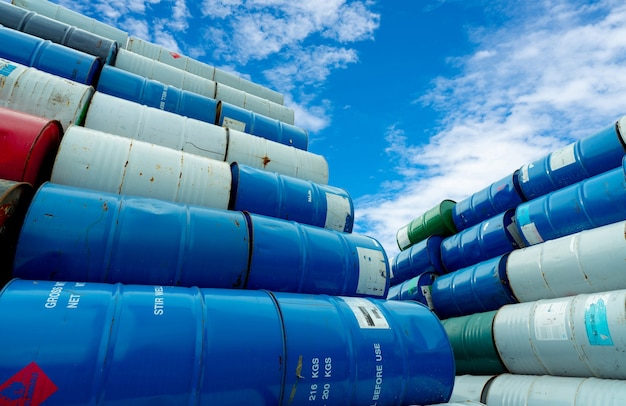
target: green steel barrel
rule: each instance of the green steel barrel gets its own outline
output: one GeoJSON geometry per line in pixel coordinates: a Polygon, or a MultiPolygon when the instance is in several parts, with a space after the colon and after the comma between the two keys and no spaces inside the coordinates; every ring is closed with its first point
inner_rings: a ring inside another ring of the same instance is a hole
{"type": "Polygon", "coordinates": [[[413,220],[407,225],[398,230],[396,237],[397,244],[400,250],[404,250],[417,243],[431,236],[436,235],[446,237],[455,234],[457,230],[452,218],[452,212],[456,204],[453,200],[446,199],[439,204],[413,220]]]}
{"type": "Polygon", "coordinates": [[[443,325],[453,349],[456,365],[456,375],[470,374],[475,375],[492,375],[509,372],[501,361],[496,349],[493,338],[493,321],[497,311],[478,313],[467,316],[446,319],[441,321],[443,325]]]}

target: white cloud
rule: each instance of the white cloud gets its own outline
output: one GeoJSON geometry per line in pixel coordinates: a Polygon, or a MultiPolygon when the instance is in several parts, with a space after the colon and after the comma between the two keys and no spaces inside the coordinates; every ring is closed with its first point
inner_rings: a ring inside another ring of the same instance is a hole
{"type": "Polygon", "coordinates": [[[510,20],[508,25],[496,31],[482,30],[477,38],[477,49],[473,54],[454,59],[462,73],[455,77],[439,77],[434,80],[432,89],[415,102],[419,108],[432,108],[447,113],[440,127],[427,145],[411,145],[399,125],[390,126],[386,135],[389,146],[386,151],[402,181],[383,185],[386,189],[375,195],[363,197],[356,202],[355,231],[375,236],[392,257],[398,250],[395,240],[396,231],[446,198],[460,200],[513,172],[521,166],[583,136],[590,135],[609,125],[626,112],[626,25],[626,7],[622,3],[607,1],[582,6],[576,1],[545,1],[510,20]]]}

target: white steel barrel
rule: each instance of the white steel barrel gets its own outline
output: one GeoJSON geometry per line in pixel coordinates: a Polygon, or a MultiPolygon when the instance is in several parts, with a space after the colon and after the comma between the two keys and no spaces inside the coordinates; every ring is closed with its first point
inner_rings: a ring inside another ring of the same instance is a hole
{"type": "Polygon", "coordinates": [[[152,144],[81,127],[73,126],[68,129],[63,138],[53,168],[51,180],[54,183],[121,194],[156,198],[168,201],[191,204],[223,209],[228,207],[231,183],[230,166],[226,163],[152,144]]]}
{"type": "Polygon", "coordinates": [[[96,130],[139,140],[151,143],[220,161],[225,161],[227,142],[227,133],[224,128],[169,112],[135,103],[99,92],[95,92],[86,115],[84,127],[96,130]]]}
{"type": "Polygon", "coordinates": [[[623,406],[626,399],[626,381],[605,379],[522,375],[505,374],[495,377],[488,387],[485,400],[489,406],[618,406],[623,406]]]}
{"type": "Polygon", "coordinates": [[[468,400],[477,401],[482,401],[482,398],[485,388],[489,382],[493,380],[494,375],[456,375],[453,390],[450,400],[455,402],[468,400]]]}
{"type": "Polygon", "coordinates": [[[503,363],[511,373],[521,374],[590,377],[613,379],[626,379],[626,323],[626,289],[606,292],[580,295],[505,306],[498,311],[494,320],[493,331],[496,348],[503,363]]]}
{"type": "Polygon", "coordinates": [[[214,99],[216,95],[216,83],[212,80],[207,79],[171,66],[153,59],[148,58],[124,49],[120,49],[115,60],[115,67],[169,85],[214,99]]]}
{"type": "Polygon", "coordinates": [[[294,124],[294,112],[292,109],[265,99],[224,84],[217,82],[216,99],[251,111],[280,121],[289,124],[294,124]]]}
{"type": "Polygon", "coordinates": [[[89,102],[94,91],[92,87],[65,79],[0,58],[0,106],[51,119],[57,119],[66,130],[72,123],[81,124],[89,102]]]}
{"type": "Polygon", "coordinates": [[[315,154],[244,133],[233,129],[228,129],[228,145],[226,158],[228,162],[244,163],[252,167],[286,175],[320,184],[328,184],[329,175],[327,162],[323,156],[315,154]]]}
{"type": "Polygon", "coordinates": [[[213,80],[281,105],[284,104],[284,98],[282,94],[278,92],[245,79],[239,77],[233,74],[216,68],[212,66],[157,45],[132,36],[130,36],[126,44],[126,49],[133,52],[158,61],[204,78],[213,80]]]}
{"type": "Polygon", "coordinates": [[[626,241],[624,237],[626,230],[626,222],[619,222],[549,241],[512,252],[508,257],[506,269],[510,286],[516,298],[521,302],[576,295],[574,294],[600,292],[619,289],[626,289],[626,241]]]}
{"type": "Polygon", "coordinates": [[[61,6],[45,0],[12,0],[13,4],[22,8],[30,10],[70,25],[74,26],[112,40],[116,41],[120,48],[124,47],[128,38],[128,34],[121,30],[61,6]]]}

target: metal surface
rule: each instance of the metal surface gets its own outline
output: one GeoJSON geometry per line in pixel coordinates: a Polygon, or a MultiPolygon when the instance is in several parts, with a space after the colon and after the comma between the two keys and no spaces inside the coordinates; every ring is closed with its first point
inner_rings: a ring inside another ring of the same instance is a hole
{"type": "Polygon", "coordinates": [[[451,401],[466,401],[464,400],[479,401],[484,400],[483,395],[484,391],[490,382],[494,379],[494,375],[456,375],[453,391],[450,400],[451,401]]]}
{"type": "Polygon", "coordinates": [[[217,101],[213,99],[167,85],[105,64],[98,82],[97,91],[110,95],[191,118],[214,124],[216,120],[216,113],[217,101]]]}
{"type": "Polygon", "coordinates": [[[447,318],[500,309],[503,305],[517,302],[511,291],[506,275],[506,265],[507,255],[505,254],[456,271],[439,277],[433,284],[431,292],[433,308],[440,318],[447,318]]]}
{"type": "Polygon", "coordinates": [[[622,351],[626,344],[626,309],[624,305],[626,298],[626,289],[607,292],[573,296],[505,306],[499,310],[494,321],[494,337],[497,350],[510,373],[521,374],[593,377],[612,379],[626,379],[626,370],[622,367],[626,362],[626,353],[622,351]]]}
{"type": "Polygon", "coordinates": [[[52,170],[51,181],[55,183],[121,194],[125,194],[162,199],[168,201],[199,205],[209,207],[226,209],[230,198],[231,174],[229,165],[226,163],[160,146],[113,135],[81,127],[72,126],[65,132],[52,170]]]}
{"type": "Polygon", "coordinates": [[[308,150],[308,134],[304,129],[267,117],[228,103],[218,102],[217,111],[217,124],[221,126],[230,128],[258,136],[273,141],[300,149],[304,150],[308,150]]]}
{"type": "Polygon", "coordinates": [[[244,210],[252,213],[259,214],[348,233],[352,232],[354,220],[354,210],[352,200],[347,192],[342,189],[325,185],[319,185],[312,182],[253,168],[243,164],[231,163],[232,182],[229,210],[244,210]]]}
{"type": "Polygon", "coordinates": [[[519,172],[519,182],[523,195],[529,200],[610,170],[620,166],[625,151],[624,146],[623,134],[619,133],[618,127],[615,123],[593,135],[581,139],[539,160],[523,166],[519,172]]]}
{"type": "Polygon", "coordinates": [[[102,37],[81,29],[33,12],[12,5],[4,2],[0,2],[0,23],[6,27],[26,33],[47,40],[54,42],[97,57],[104,63],[113,63],[119,47],[115,41],[102,37]]]}
{"type": "Polygon", "coordinates": [[[329,174],[327,162],[323,156],[277,143],[258,137],[252,137],[248,134],[228,128],[228,142],[226,162],[238,162],[255,168],[278,173],[324,185],[328,183],[329,174]]]}
{"type": "Polygon", "coordinates": [[[383,248],[375,239],[357,234],[347,234],[258,215],[247,214],[250,220],[251,238],[251,252],[250,267],[247,283],[248,289],[263,289],[338,295],[387,297],[389,284],[389,266],[387,257],[383,248]]]}
{"type": "Polygon", "coordinates": [[[540,244],[514,251],[509,255],[507,263],[507,278],[514,295],[521,302],[569,296],[582,293],[591,293],[619,289],[626,289],[626,223],[622,221],[567,236],[540,244]]]}
{"type": "Polygon", "coordinates": [[[34,192],[33,188],[29,183],[9,181],[4,179],[0,179],[0,286],[4,286],[4,284],[10,280],[13,263],[18,237],[26,212],[28,208],[34,192]]]}
{"type": "Polygon", "coordinates": [[[450,272],[471,266],[483,261],[511,252],[518,247],[509,230],[515,213],[515,210],[508,210],[493,217],[443,240],[441,244],[441,256],[443,265],[446,271],[450,272]]]}
{"type": "Polygon", "coordinates": [[[0,294],[0,323],[15,333],[0,336],[0,345],[6,355],[0,365],[0,382],[7,386],[24,379],[26,385],[31,376],[21,377],[19,370],[37,370],[37,382],[48,405],[71,405],[123,403],[144,404],[234,405],[321,404],[331,405],[396,404],[429,404],[446,401],[450,396],[454,380],[454,363],[450,345],[440,324],[428,309],[415,303],[254,291],[236,291],[160,286],[111,285],[13,280],[0,294]]]}
{"type": "Polygon", "coordinates": [[[45,0],[12,0],[12,4],[25,9],[31,10],[43,15],[65,23],[85,30],[92,33],[108,38],[117,42],[120,48],[124,47],[128,38],[128,34],[121,30],[70,10],[61,6],[45,0]]]}
{"type": "Polygon", "coordinates": [[[400,252],[392,259],[391,268],[391,285],[397,285],[425,272],[433,272],[437,274],[443,273],[443,266],[441,262],[441,250],[440,248],[443,238],[439,236],[430,236],[405,250],[400,252]]]}
{"type": "Polygon", "coordinates": [[[125,49],[141,55],[164,63],[193,74],[221,83],[282,105],[284,102],[284,96],[280,93],[219,69],[173,51],[168,50],[161,46],[131,36],[128,41],[125,49]]]}
{"type": "Polygon", "coordinates": [[[37,187],[45,181],[50,179],[54,159],[58,149],[63,130],[59,122],[1,107],[0,108],[0,153],[0,179],[25,182],[37,187]]]}
{"type": "Polygon", "coordinates": [[[294,125],[294,113],[293,109],[286,107],[282,105],[229,86],[218,81],[216,88],[215,98],[221,101],[249,110],[261,115],[272,118],[291,125],[294,125]]]}
{"type": "Polygon", "coordinates": [[[84,127],[151,143],[224,162],[226,157],[227,139],[227,131],[221,127],[158,109],[146,106],[99,92],[95,92],[86,115],[84,127]]]}
{"type": "Polygon", "coordinates": [[[504,178],[477,192],[456,204],[452,211],[452,218],[457,230],[461,231],[491,218],[509,209],[513,209],[525,200],[523,197],[519,188],[518,177],[518,170],[504,178]]]}
{"type": "Polygon", "coordinates": [[[388,300],[410,300],[417,301],[427,306],[432,309],[431,289],[434,282],[438,275],[433,272],[425,272],[417,276],[398,284],[390,287],[387,297],[388,300]]]}
{"type": "Polygon", "coordinates": [[[467,316],[453,318],[442,320],[442,324],[450,341],[454,352],[457,375],[469,374],[482,375],[491,375],[503,373],[507,371],[499,356],[494,343],[492,328],[496,311],[477,313],[467,316]]]}
{"type": "Polygon", "coordinates": [[[515,221],[518,228],[526,245],[534,245],[547,240],[551,240],[581,231],[621,221],[626,219],[626,182],[624,178],[624,169],[621,167],[580,182],[519,205],[516,210],[515,221]]]}
{"type": "Polygon", "coordinates": [[[407,225],[398,230],[396,237],[397,244],[400,250],[404,250],[412,245],[421,241],[432,235],[436,235],[444,237],[452,235],[457,232],[452,219],[452,211],[457,202],[450,200],[443,200],[440,204],[434,207],[412,221],[407,225]]]}
{"type": "Polygon", "coordinates": [[[92,87],[71,81],[0,58],[0,107],[5,107],[50,119],[57,119],[65,130],[72,123],[81,124],[93,91],[92,87]]]}

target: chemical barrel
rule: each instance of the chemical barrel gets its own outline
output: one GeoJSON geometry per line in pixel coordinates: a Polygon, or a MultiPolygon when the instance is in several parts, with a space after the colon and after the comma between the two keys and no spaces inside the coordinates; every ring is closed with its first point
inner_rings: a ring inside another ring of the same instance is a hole
{"type": "Polygon", "coordinates": [[[59,122],[55,120],[51,120],[18,111],[0,107],[0,150],[0,178],[4,179],[29,183],[36,187],[45,181],[49,180],[53,164],[60,142],[63,130],[59,122]]]}
{"type": "Polygon", "coordinates": [[[100,58],[102,63],[113,63],[118,49],[117,43],[114,41],[53,19],[12,5],[4,2],[0,2],[0,23],[6,27],[26,33],[47,40],[51,41],[88,54],[100,58]]]}
{"type": "Polygon", "coordinates": [[[45,0],[12,0],[12,4],[25,9],[30,10],[70,25],[74,26],[103,37],[116,41],[121,49],[124,47],[128,38],[128,34],[121,30],[61,6],[45,0]]]}
{"type": "Polygon", "coordinates": [[[126,49],[133,52],[141,55],[164,63],[193,74],[221,83],[282,105],[284,102],[284,98],[282,94],[233,74],[216,68],[199,61],[172,51],[168,50],[161,46],[130,36],[126,45],[126,49]]]}
{"type": "Polygon", "coordinates": [[[530,200],[610,170],[620,166],[625,151],[624,144],[624,138],[625,134],[620,131],[619,124],[624,118],[593,135],[585,137],[532,163],[522,166],[519,172],[519,182],[523,195],[530,200]]]}
{"type": "Polygon", "coordinates": [[[486,260],[474,265],[441,276],[433,283],[431,292],[433,308],[440,318],[446,318],[487,311],[496,310],[506,304],[518,303],[513,295],[506,277],[506,267],[507,253],[500,256],[486,260]]]}
{"type": "Polygon", "coordinates": [[[427,306],[432,309],[431,288],[438,274],[433,272],[425,272],[417,276],[396,285],[390,287],[387,297],[388,300],[410,300],[417,301],[427,306]]]}
{"type": "Polygon", "coordinates": [[[57,119],[65,130],[72,123],[81,124],[91,97],[93,93],[93,88],[88,86],[64,79],[57,76],[2,59],[0,61],[0,106],[51,119],[57,119]]]}
{"type": "Polygon", "coordinates": [[[495,346],[493,336],[493,323],[496,311],[477,313],[470,315],[442,320],[442,324],[450,341],[454,352],[456,367],[456,375],[470,374],[481,375],[492,375],[507,372],[506,368],[501,361],[495,346]]]}
{"type": "Polygon", "coordinates": [[[231,128],[240,131],[258,136],[273,141],[300,149],[304,150],[308,150],[308,133],[303,129],[253,112],[237,106],[219,101],[217,107],[217,124],[221,126],[231,128]]]}
{"type": "Polygon", "coordinates": [[[386,254],[382,246],[373,238],[356,234],[343,233],[253,214],[247,214],[250,221],[251,237],[251,252],[250,267],[247,283],[249,289],[266,289],[284,291],[357,296],[368,296],[386,298],[389,286],[389,266],[386,254]]]}
{"type": "Polygon", "coordinates": [[[215,98],[219,100],[254,112],[261,115],[278,120],[285,123],[292,125],[294,124],[294,113],[293,109],[286,107],[282,105],[229,86],[217,81],[216,92],[215,98]]]}
{"type": "Polygon", "coordinates": [[[430,209],[422,215],[414,219],[407,225],[398,230],[396,235],[396,239],[399,249],[403,250],[433,235],[445,237],[455,234],[457,231],[452,220],[452,211],[457,202],[450,200],[443,200],[440,204],[430,209]]]}
{"type": "Polygon", "coordinates": [[[511,209],[473,226],[443,240],[441,244],[441,256],[443,265],[446,271],[450,272],[471,266],[488,259],[493,258],[512,251],[518,247],[510,231],[512,224],[512,220],[515,214],[515,210],[511,209]]]}
{"type": "Polygon", "coordinates": [[[494,375],[470,375],[466,374],[456,376],[453,390],[450,401],[462,401],[466,400],[477,401],[484,401],[483,393],[486,397],[486,389],[495,377],[494,375]]]}
{"type": "Polygon", "coordinates": [[[0,57],[67,79],[83,84],[92,85],[101,67],[101,61],[96,57],[25,33],[0,26],[0,57]]]}
{"type": "Polygon", "coordinates": [[[113,193],[134,195],[161,199],[169,201],[226,209],[230,198],[231,178],[230,168],[227,163],[136,140],[117,136],[81,127],[72,126],[66,132],[63,138],[53,167],[51,181],[55,183],[98,190],[113,193]]]}
{"type": "Polygon", "coordinates": [[[519,205],[516,210],[515,221],[517,226],[526,245],[533,245],[588,229],[626,220],[626,182],[624,178],[624,169],[621,167],[593,177],[519,205]]]}
{"type": "Polygon", "coordinates": [[[0,179],[0,287],[11,279],[11,271],[19,234],[26,213],[34,193],[33,187],[29,184],[24,182],[16,182],[3,179],[0,179]]]}
{"type": "Polygon", "coordinates": [[[120,49],[116,57],[115,67],[134,74],[168,85],[213,99],[215,99],[216,89],[216,82],[184,71],[153,59],[148,58],[124,49],[120,49]]]}
{"type": "Polygon", "coordinates": [[[626,288],[626,241],[624,237],[626,230],[626,222],[619,222],[588,230],[514,251],[509,256],[507,262],[507,279],[516,298],[521,302],[569,296],[582,293],[592,293],[626,288]]]}
{"type": "Polygon", "coordinates": [[[539,405],[588,405],[621,406],[626,398],[626,381],[605,379],[545,376],[503,374],[494,378],[489,385],[484,401],[491,405],[516,406],[539,405]]]}
{"type": "Polygon", "coordinates": [[[491,218],[498,214],[514,208],[525,200],[521,194],[518,181],[518,170],[506,177],[477,192],[456,204],[452,211],[452,218],[457,230],[461,231],[491,218]]]}
{"type": "Polygon", "coordinates": [[[228,208],[232,210],[244,210],[252,213],[259,214],[348,233],[352,232],[354,217],[354,210],[351,197],[345,190],[327,185],[322,185],[296,178],[253,168],[246,165],[231,163],[232,182],[230,202],[228,208]]]}
{"type": "Polygon", "coordinates": [[[497,349],[503,362],[511,373],[520,374],[594,377],[612,379],[626,379],[626,370],[622,367],[626,362],[626,353],[622,351],[626,344],[626,310],[624,306],[626,299],[626,289],[600,293],[586,294],[563,298],[542,300],[505,306],[497,312],[494,322],[494,337],[497,349]]]}
{"type": "Polygon", "coordinates": [[[267,171],[274,172],[324,185],[328,183],[329,174],[327,162],[323,156],[291,147],[228,128],[228,143],[226,161],[231,163],[236,162],[267,171]]]}
{"type": "Polygon", "coordinates": [[[438,274],[443,273],[443,266],[441,262],[441,253],[440,246],[443,238],[439,236],[431,236],[398,253],[393,259],[391,265],[391,285],[397,285],[401,283],[425,272],[432,272],[438,274]]]}
{"type": "MultiPolygon", "coordinates": [[[[454,362],[450,345],[438,320],[427,308],[415,303],[313,295],[158,286],[13,280],[0,293],[0,323],[13,333],[1,335],[0,345],[6,355],[0,365],[0,380],[3,393],[20,385],[33,387],[35,400],[51,405],[128,403],[139,404],[237,405],[318,404],[335,405],[390,404],[430,404],[448,400],[454,381],[454,362]]],[[[22,391],[17,399],[23,400],[30,392],[22,391]]]]}
{"type": "Polygon", "coordinates": [[[106,64],[102,69],[96,90],[116,97],[185,116],[213,124],[216,120],[216,111],[217,101],[191,92],[182,90],[111,66],[106,64]]]}

